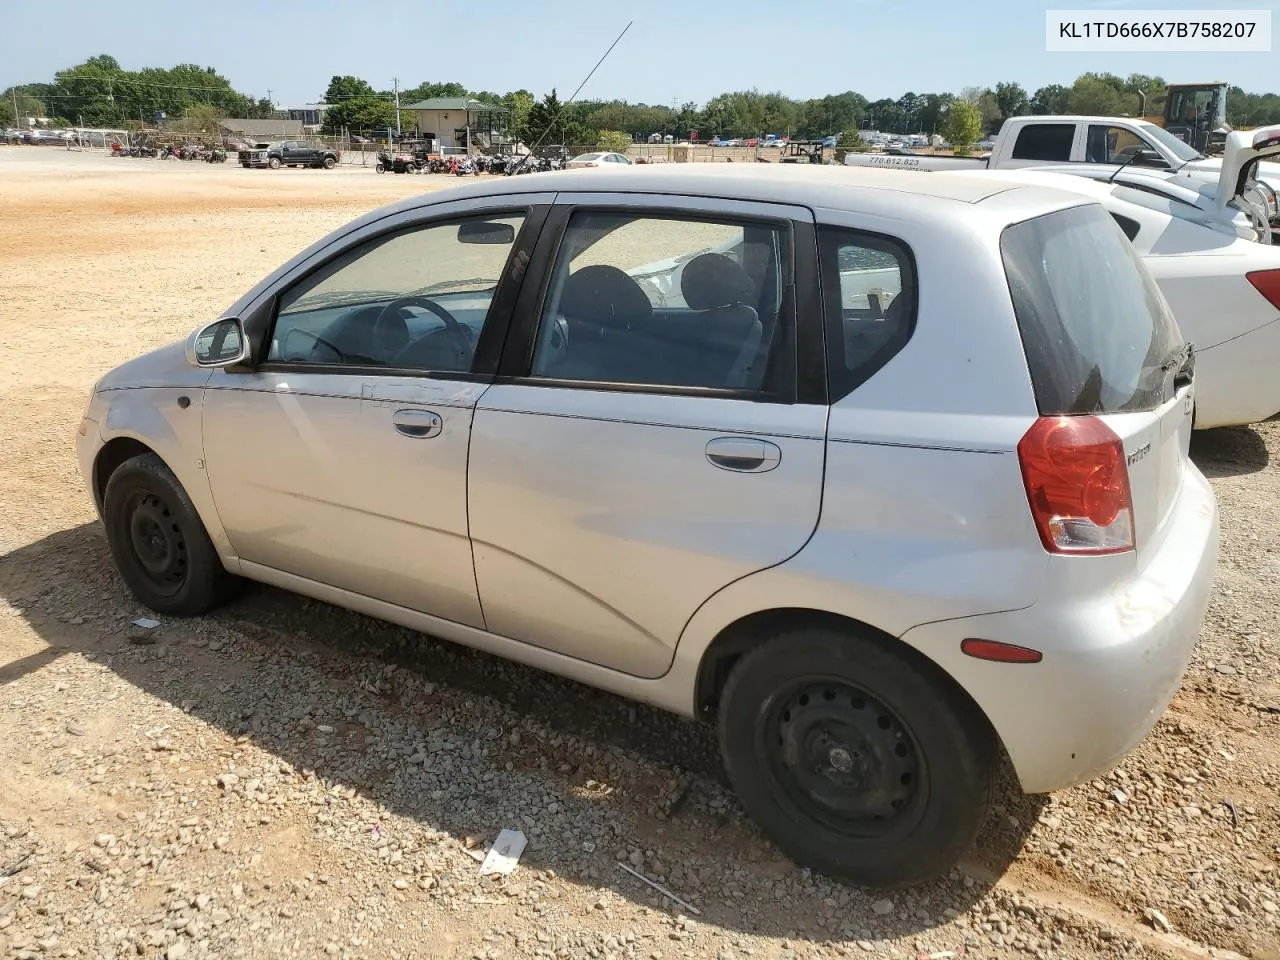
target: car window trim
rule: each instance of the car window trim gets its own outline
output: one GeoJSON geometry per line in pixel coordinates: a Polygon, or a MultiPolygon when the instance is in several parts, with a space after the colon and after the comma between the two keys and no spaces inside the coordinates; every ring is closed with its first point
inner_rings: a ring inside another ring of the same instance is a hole
{"type": "Polygon", "coordinates": [[[481,200],[500,201],[479,206],[473,201],[450,202],[446,210],[427,208],[385,218],[339,238],[281,280],[249,311],[254,314],[265,313],[267,317],[256,325],[262,328],[252,339],[256,356],[265,354],[278,323],[280,298],[339,257],[358,247],[401,234],[466,220],[520,215],[525,218],[513,244],[478,339],[470,372],[348,364],[308,364],[291,361],[263,359],[252,367],[253,372],[276,373],[302,373],[359,376],[409,377],[487,383],[493,382],[506,333],[527,273],[529,261],[552,209],[553,195],[525,195],[536,202],[521,202],[522,194],[510,194],[481,200]]]}
{"type": "Polygon", "coordinates": [[[792,204],[773,204],[713,197],[647,193],[583,194],[558,193],[528,268],[528,280],[521,290],[494,382],[498,384],[595,391],[746,400],[767,403],[826,403],[826,368],[822,310],[813,308],[818,284],[816,233],[812,209],[792,204]],[[783,232],[790,264],[783,277],[779,321],[789,327],[795,339],[789,354],[790,381],[782,391],[724,389],[670,384],[646,384],[537,377],[530,374],[538,330],[554,276],[554,270],[571,218],[575,213],[616,214],[778,226],[783,232]],[[801,372],[809,379],[801,390],[801,372]]]}

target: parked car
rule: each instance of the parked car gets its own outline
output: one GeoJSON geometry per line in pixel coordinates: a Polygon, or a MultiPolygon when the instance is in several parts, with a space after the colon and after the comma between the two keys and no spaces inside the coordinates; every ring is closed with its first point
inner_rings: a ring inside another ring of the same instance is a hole
{"type": "Polygon", "coordinates": [[[340,160],[340,153],[333,149],[296,140],[271,143],[267,147],[239,153],[240,165],[247,167],[268,167],[272,169],[278,169],[285,166],[333,169],[340,160]]]}
{"type": "Polygon", "coordinates": [[[200,615],[226,600],[241,577],[277,585],[717,724],[728,776],[747,810],[788,856],[826,874],[874,886],[924,881],[953,866],[986,818],[1001,746],[1027,792],[1047,792],[1099,777],[1148,733],[1177,689],[1206,611],[1219,542],[1216,498],[1187,455],[1194,393],[1185,342],[1164,299],[1111,215],[1078,193],[966,177],[785,165],[673,165],[636,169],[625,184],[603,171],[501,178],[415,197],[364,215],[302,251],[187,339],[121,365],[96,383],[77,434],[78,460],[123,579],[138,599],[164,616],[200,615]]]}
{"type": "Polygon", "coordinates": [[[958,174],[1076,191],[1102,204],[1127,234],[1172,308],[1182,332],[1195,348],[1196,389],[1193,430],[1259,422],[1280,413],[1280,276],[1280,246],[1272,245],[1265,218],[1236,208],[1236,222],[1230,222],[1189,199],[1172,198],[1181,189],[1198,201],[1203,195],[1176,182],[1162,185],[1162,192],[1029,167],[1025,170],[958,174]]]}
{"type": "MultiPolygon", "coordinates": [[[[1007,118],[989,147],[990,156],[979,158],[944,156],[931,156],[910,160],[861,154],[849,154],[845,164],[857,166],[883,166],[950,171],[960,169],[1010,169],[1048,165],[1127,164],[1188,175],[1206,173],[1216,178],[1222,170],[1225,157],[1206,157],[1167,130],[1140,119],[1113,117],[1027,115],[1007,118]]],[[[1260,165],[1256,175],[1258,180],[1267,180],[1272,188],[1280,192],[1280,165],[1270,162],[1260,165]]],[[[1237,132],[1242,136],[1270,138],[1280,127],[1237,132]]]]}
{"type": "Polygon", "coordinates": [[[624,154],[613,152],[595,152],[579,155],[565,162],[565,169],[592,168],[606,166],[613,166],[618,167],[628,165],[632,165],[633,161],[624,154]]]}

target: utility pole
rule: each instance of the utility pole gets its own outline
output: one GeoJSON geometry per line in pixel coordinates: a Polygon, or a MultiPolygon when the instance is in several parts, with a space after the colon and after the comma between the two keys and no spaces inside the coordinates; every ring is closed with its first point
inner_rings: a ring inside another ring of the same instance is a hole
{"type": "Polygon", "coordinates": [[[20,129],[19,125],[18,104],[16,97],[16,86],[12,89],[14,116],[14,127],[20,129]]]}
{"type": "MultiPolygon", "coordinates": [[[[267,98],[269,105],[269,109],[271,114],[275,113],[274,103],[272,99],[272,88],[268,88],[267,94],[268,94],[267,98]]],[[[271,120],[271,117],[266,118],[271,120]]]]}
{"type": "Polygon", "coordinates": [[[398,87],[398,78],[393,78],[394,97],[396,114],[396,130],[397,140],[401,136],[400,113],[400,101],[398,87]]]}

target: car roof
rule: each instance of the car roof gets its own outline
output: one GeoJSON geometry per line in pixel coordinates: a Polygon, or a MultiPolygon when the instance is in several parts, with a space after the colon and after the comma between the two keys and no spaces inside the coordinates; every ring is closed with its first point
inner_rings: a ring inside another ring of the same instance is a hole
{"type": "Polygon", "coordinates": [[[1084,122],[1114,124],[1118,121],[1149,126],[1155,126],[1151,122],[1139,117],[1125,117],[1094,115],[1051,114],[1053,115],[1024,115],[1007,119],[1016,120],[1019,124],[1034,123],[1069,123],[1084,122]]]}
{"type": "MultiPolygon", "coordinates": [[[[816,208],[860,210],[862,201],[872,201],[879,208],[889,199],[925,198],[931,201],[973,205],[1003,193],[1021,190],[1029,203],[1035,204],[1034,191],[1025,185],[1002,179],[998,174],[977,178],[950,172],[916,172],[851,166],[767,163],[673,163],[635,165],[623,181],[614,174],[584,168],[566,172],[536,173],[523,176],[513,183],[508,177],[434,191],[396,204],[395,209],[406,210],[464,198],[563,191],[661,193],[791,204],[816,208]]],[[[1046,195],[1044,208],[1064,206],[1079,195],[1060,193],[1050,203],[1046,195]]]]}

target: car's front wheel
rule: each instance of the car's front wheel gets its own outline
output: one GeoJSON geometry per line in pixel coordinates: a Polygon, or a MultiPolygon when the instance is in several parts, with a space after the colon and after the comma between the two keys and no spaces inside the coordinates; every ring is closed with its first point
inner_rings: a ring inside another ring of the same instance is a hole
{"type": "Polygon", "coordinates": [[[977,710],[936,667],[909,651],[897,651],[878,638],[852,630],[801,628],[778,635],[744,655],[732,670],[721,697],[718,734],[728,776],[748,813],[786,855],[822,873],[868,887],[891,887],[930,880],[950,869],[971,846],[988,812],[994,774],[995,736],[977,710]]]}
{"type": "Polygon", "coordinates": [[[269,167],[272,169],[277,169],[281,168],[282,164],[281,160],[276,157],[272,157],[269,161],[269,167]]]}
{"type": "Polygon", "coordinates": [[[159,613],[180,616],[200,615],[228,598],[238,581],[226,571],[190,498],[168,466],[156,454],[143,454],[126,461],[113,472],[105,489],[103,517],[108,543],[115,563],[131,592],[144,604],[159,613]]]}
{"type": "Polygon", "coordinates": [[[323,167],[327,170],[333,170],[337,163],[335,158],[330,156],[325,158],[323,162],[323,167]]]}

